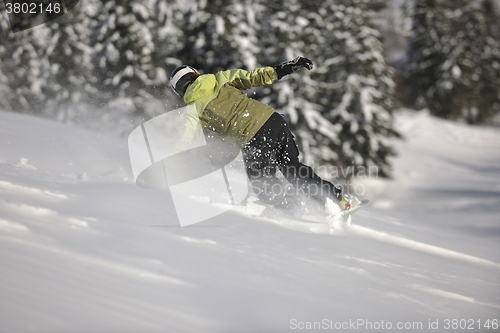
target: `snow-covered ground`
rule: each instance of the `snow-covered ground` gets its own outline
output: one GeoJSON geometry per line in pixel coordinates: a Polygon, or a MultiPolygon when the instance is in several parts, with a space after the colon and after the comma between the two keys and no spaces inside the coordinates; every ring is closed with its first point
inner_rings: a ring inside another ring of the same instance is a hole
{"type": "Polygon", "coordinates": [[[231,211],[208,221],[184,228],[179,227],[172,202],[167,192],[139,188],[133,183],[126,141],[29,116],[0,112],[0,332],[277,332],[300,331],[330,331],[339,328],[372,331],[390,328],[394,331],[458,331],[461,325],[476,331],[493,332],[500,317],[500,130],[456,124],[433,118],[427,114],[402,111],[397,116],[397,127],[407,139],[395,144],[400,154],[394,161],[394,179],[389,181],[374,179],[360,179],[373,203],[355,215],[351,227],[333,234],[323,225],[264,221],[231,211]]]}

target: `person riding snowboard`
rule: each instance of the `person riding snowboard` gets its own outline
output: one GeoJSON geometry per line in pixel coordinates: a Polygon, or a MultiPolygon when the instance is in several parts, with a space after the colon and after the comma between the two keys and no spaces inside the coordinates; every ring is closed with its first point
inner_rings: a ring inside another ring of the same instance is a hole
{"type": "Polygon", "coordinates": [[[241,69],[234,69],[201,75],[195,68],[185,65],[178,67],[172,72],[170,80],[172,89],[188,105],[195,104],[201,126],[222,139],[238,145],[242,152],[246,170],[252,189],[257,193],[259,200],[278,206],[285,207],[294,200],[283,191],[275,192],[276,176],[276,169],[279,169],[288,182],[300,192],[317,201],[324,206],[328,198],[339,204],[342,209],[346,210],[350,208],[349,202],[342,196],[341,189],[316,175],[312,168],[299,162],[299,152],[291,132],[283,117],[271,107],[246,96],[242,91],[271,84],[275,81],[304,67],[311,71],[313,63],[308,59],[301,56],[273,67],[264,67],[249,71],[241,69]]]}

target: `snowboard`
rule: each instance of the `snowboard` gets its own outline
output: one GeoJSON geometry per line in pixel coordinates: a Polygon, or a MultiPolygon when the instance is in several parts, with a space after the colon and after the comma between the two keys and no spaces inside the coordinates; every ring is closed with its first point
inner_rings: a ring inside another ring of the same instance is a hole
{"type": "Polygon", "coordinates": [[[245,206],[237,210],[235,210],[245,215],[254,217],[265,220],[278,220],[291,222],[292,221],[310,224],[331,224],[339,220],[344,225],[350,225],[352,215],[369,203],[369,200],[364,200],[360,201],[356,198],[353,197],[349,198],[352,205],[349,210],[342,211],[338,205],[331,200],[326,204],[331,206],[326,209],[326,213],[322,208],[322,213],[318,210],[315,211],[305,212],[296,211],[292,209],[279,209],[267,204],[259,203],[256,198],[250,199],[245,206]]]}
{"type": "Polygon", "coordinates": [[[342,211],[338,214],[337,214],[336,218],[339,218],[343,220],[345,225],[347,225],[347,226],[351,224],[351,217],[362,208],[368,204],[370,200],[365,200],[359,201],[353,206],[348,210],[342,211]]]}
{"type": "Polygon", "coordinates": [[[359,204],[354,207],[352,207],[348,210],[346,210],[340,213],[344,216],[351,216],[361,209],[363,207],[369,203],[369,201],[367,198],[366,200],[362,200],[359,204]]]}

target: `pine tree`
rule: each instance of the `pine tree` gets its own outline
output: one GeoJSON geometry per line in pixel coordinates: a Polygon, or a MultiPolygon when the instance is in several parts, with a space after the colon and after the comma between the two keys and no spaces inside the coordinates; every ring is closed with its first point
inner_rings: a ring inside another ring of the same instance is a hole
{"type": "Polygon", "coordinates": [[[370,18],[370,11],[380,9],[380,1],[363,0],[338,2],[325,9],[323,25],[330,26],[333,33],[324,40],[324,46],[335,45],[322,57],[323,74],[319,70],[317,76],[313,77],[320,85],[316,92],[323,108],[321,113],[333,124],[340,127],[338,137],[340,144],[333,142],[328,146],[339,155],[337,163],[346,168],[351,165],[367,170],[373,166],[377,167],[379,176],[385,177],[390,175],[390,167],[388,157],[395,155],[387,140],[392,137],[399,137],[398,133],[393,129],[392,114],[394,107],[394,83],[392,79],[393,72],[386,64],[379,32],[375,30],[370,18]]]}
{"type": "Polygon", "coordinates": [[[41,115],[52,116],[62,107],[77,103],[81,101],[82,92],[90,90],[86,74],[91,73],[89,55],[88,13],[84,12],[97,0],[83,2],[68,14],[46,24],[24,31],[12,33],[6,21],[2,20],[0,27],[3,35],[1,58],[3,75],[6,79],[9,90],[6,98],[10,109],[20,112],[36,113],[41,115]]]}
{"type": "Polygon", "coordinates": [[[464,118],[470,123],[480,123],[487,122],[500,111],[500,98],[498,94],[500,87],[500,44],[495,33],[495,20],[491,16],[498,18],[494,10],[487,11],[487,8],[494,8],[494,3],[489,0],[456,0],[416,0],[413,21],[413,29],[408,50],[408,61],[404,68],[408,86],[415,92],[407,102],[427,106],[433,114],[444,118],[457,119],[464,118]]]}
{"type": "Polygon", "coordinates": [[[251,70],[258,66],[256,56],[260,52],[257,32],[259,23],[256,19],[256,12],[262,10],[262,6],[257,2],[248,0],[229,0],[225,1],[221,0],[210,1],[200,0],[194,0],[186,12],[183,28],[185,45],[177,56],[183,63],[188,64],[207,73],[211,73],[232,68],[243,68],[251,70]]]}
{"type": "Polygon", "coordinates": [[[11,31],[5,11],[0,10],[2,17],[0,24],[0,35],[2,42],[0,45],[0,78],[3,86],[1,89],[5,99],[1,105],[13,111],[28,113],[39,113],[43,108],[45,102],[44,91],[46,87],[48,73],[45,69],[49,67],[47,61],[42,57],[44,36],[41,32],[34,29],[27,30],[15,33],[11,31]]]}
{"type": "MultiPolygon", "coordinates": [[[[176,104],[178,101],[172,90],[170,89],[169,76],[174,69],[182,64],[181,60],[177,59],[176,55],[184,44],[182,28],[184,17],[184,11],[183,6],[178,0],[154,0],[153,15],[148,25],[150,29],[155,50],[151,55],[152,68],[149,74],[153,79],[152,94],[156,97],[162,100],[167,100],[170,104],[176,104]]],[[[175,106],[171,105],[170,108],[175,106]]]]}
{"type": "Polygon", "coordinates": [[[101,7],[98,11],[95,18],[97,22],[92,37],[93,56],[94,74],[97,79],[96,86],[102,94],[102,104],[118,98],[123,102],[121,107],[132,113],[143,114],[149,109],[145,106],[152,97],[149,91],[149,87],[154,84],[154,68],[151,57],[155,50],[153,39],[149,24],[152,16],[153,2],[149,1],[141,2],[122,0],[103,0],[101,7]]]}
{"type": "Polygon", "coordinates": [[[93,22],[91,18],[95,13],[98,2],[95,0],[82,2],[67,14],[57,20],[36,29],[49,29],[50,37],[44,47],[44,55],[50,64],[50,73],[49,82],[45,90],[45,95],[48,103],[44,114],[51,115],[55,113],[59,120],[70,120],[72,111],[80,105],[91,100],[98,92],[93,85],[93,67],[91,61],[92,50],[90,46],[90,41],[93,22]]]}
{"type": "MultiPolygon", "coordinates": [[[[321,107],[313,96],[317,88],[317,82],[310,78],[310,73],[305,70],[301,70],[300,74],[289,76],[280,81],[274,83],[271,87],[264,89],[264,93],[268,96],[260,99],[273,106],[280,112],[284,113],[290,124],[302,153],[302,159],[304,163],[311,165],[316,162],[320,164],[336,162],[337,156],[334,152],[325,147],[321,147],[315,137],[315,132],[328,136],[330,140],[338,140],[336,127],[323,117],[320,111],[321,107]]],[[[274,65],[301,55],[309,57],[315,64],[314,72],[318,70],[321,50],[317,49],[317,40],[316,31],[312,32],[308,20],[309,11],[305,9],[303,1],[297,0],[290,1],[276,1],[266,8],[265,17],[269,17],[261,32],[263,48],[263,62],[274,65]]]]}
{"type": "MultiPolygon", "coordinates": [[[[392,127],[392,111],[394,107],[394,84],[391,77],[392,72],[386,64],[383,56],[379,33],[372,26],[369,14],[379,4],[368,0],[338,1],[325,0],[316,2],[297,0],[290,2],[281,2],[282,8],[274,8],[274,14],[267,29],[278,35],[277,39],[266,41],[266,49],[273,50],[274,54],[289,58],[299,54],[311,58],[317,67],[311,72],[303,70],[299,75],[288,77],[273,86],[274,95],[269,98],[270,104],[276,104],[279,111],[284,111],[290,120],[292,129],[303,153],[302,160],[308,164],[332,165],[343,169],[363,166],[365,171],[372,167],[378,167],[378,176],[387,176],[391,173],[388,158],[394,153],[386,139],[398,135],[392,127]]],[[[336,177],[348,177],[352,176],[333,171],[329,176],[336,177]]]]}
{"type": "Polygon", "coordinates": [[[3,1],[0,5],[0,40],[2,40],[2,43],[0,43],[0,109],[4,110],[13,111],[13,108],[11,104],[11,100],[13,93],[10,88],[9,79],[4,72],[8,69],[4,65],[4,61],[6,60],[5,55],[9,52],[7,43],[3,41],[7,41],[9,33],[11,33],[7,15],[4,10],[4,5],[3,1]]]}

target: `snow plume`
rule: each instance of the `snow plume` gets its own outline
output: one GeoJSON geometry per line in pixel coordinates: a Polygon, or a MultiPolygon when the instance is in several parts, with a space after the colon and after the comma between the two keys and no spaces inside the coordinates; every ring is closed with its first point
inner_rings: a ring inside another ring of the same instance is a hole
{"type": "Polygon", "coordinates": [[[237,145],[227,143],[213,135],[204,136],[196,109],[193,104],[187,107],[172,111],[152,119],[133,130],[129,135],[128,143],[132,169],[137,185],[142,187],[169,190],[173,198],[180,224],[184,226],[200,222],[218,215],[230,209],[232,205],[238,204],[245,199],[248,193],[247,179],[242,154],[237,145]]]}

